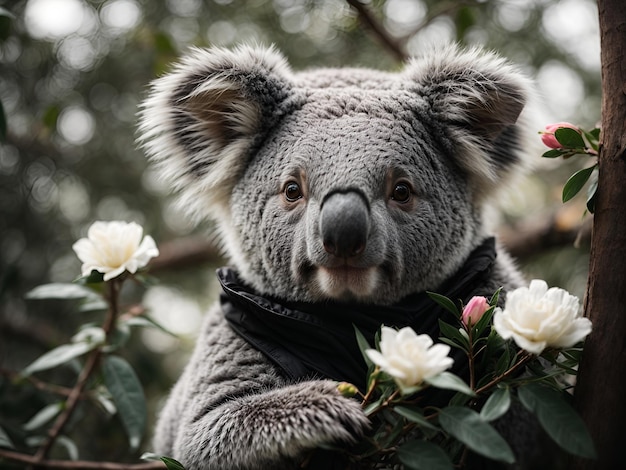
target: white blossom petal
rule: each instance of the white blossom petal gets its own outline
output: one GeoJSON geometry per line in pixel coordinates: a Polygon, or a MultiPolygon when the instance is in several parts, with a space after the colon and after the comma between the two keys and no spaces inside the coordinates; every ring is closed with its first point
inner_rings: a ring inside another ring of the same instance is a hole
{"type": "Polygon", "coordinates": [[[493,317],[493,326],[496,332],[504,339],[513,339],[519,347],[533,354],[539,355],[546,347],[563,348],[571,347],[586,337],[591,331],[591,323],[587,318],[581,318],[579,299],[564,290],[556,287],[551,288],[542,280],[533,280],[528,287],[521,287],[508,293],[504,309],[496,308],[493,317]]]}
{"type": "Polygon", "coordinates": [[[158,256],[159,252],[153,239],[149,236],[143,237],[143,227],[133,222],[129,223],[117,221],[106,222],[96,221],[89,227],[87,238],[83,238],[74,243],[73,248],[82,263],[81,271],[83,275],[88,275],[94,270],[104,274],[103,279],[107,281],[116,277],[127,271],[134,273],[139,269],[145,267],[151,258],[158,256]]]}
{"type": "Polygon", "coordinates": [[[405,327],[398,331],[388,327],[382,327],[379,346],[380,351],[370,349],[365,351],[368,357],[383,371],[392,377],[401,389],[407,389],[420,385],[425,379],[435,376],[452,366],[454,360],[449,357],[450,347],[443,344],[433,344],[433,340],[427,335],[418,335],[411,327],[405,327]]]}

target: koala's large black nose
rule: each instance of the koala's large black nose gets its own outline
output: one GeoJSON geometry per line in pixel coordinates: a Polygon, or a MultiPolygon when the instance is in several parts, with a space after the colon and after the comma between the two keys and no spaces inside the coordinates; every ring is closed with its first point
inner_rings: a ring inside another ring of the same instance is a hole
{"type": "Polygon", "coordinates": [[[368,206],[363,196],[353,190],[348,192],[334,192],[324,200],[321,210],[319,224],[320,232],[325,251],[338,257],[345,258],[356,256],[365,250],[370,226],[370,214],[368,206]]]}

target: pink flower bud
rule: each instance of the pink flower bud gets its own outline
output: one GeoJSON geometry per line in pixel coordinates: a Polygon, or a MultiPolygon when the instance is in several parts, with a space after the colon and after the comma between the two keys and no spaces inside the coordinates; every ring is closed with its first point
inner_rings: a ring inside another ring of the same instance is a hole
{"type": "Polygon", "coordinates": [[[576,126],[570,123],[566,122],[560,122],[558,123],[550,124],[546,126],[544,131],[541,134],[541,139],[544,145],[550,148],[557,149],[563,148],[561,147],[563,146],[559,143],[554,134],[557,129],[562,128],[569,128],[580,132],[580,129],[576,126]]]}
{"type": "Polygon", "coordinates": [[[463,310],[461,319],[464,325],[468,326],[475,325],[490,307],[488,301],[485,297],[479,296],[473,296],[470,300],[465,306],[463,310]]]}

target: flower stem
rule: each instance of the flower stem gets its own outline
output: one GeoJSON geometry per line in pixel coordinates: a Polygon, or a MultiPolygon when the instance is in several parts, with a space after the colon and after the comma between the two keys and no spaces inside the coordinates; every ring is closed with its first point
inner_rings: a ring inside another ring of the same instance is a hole
{"type": "Polygon", "coordinates": [[[467,328],[468,337],[468,341],[469,345],[467,354],[469,363],[469,387],[474,391],[475,383],[475,355],[473,349],[473,336],[472,334],[473,330],[471,322],[471,317],[467,328]]]}
{"type": "MultiPolygon", "coordinates": [[[[369,388],[366,393],[363,397],[362,404],[361,402],[362,407],[366,405],[374,392],[376,388],[377,383],[377,379],[375,378],[374,378],[371,383],[369,388]]],[[[376,367],[376,368],[372,375],[376,375],[378,372],[378,367],[376,367]]]]}
{"type": "Polygon", "coordinates": [[[478,395],[485,392],[489,390],[498,384],[498,383],[514,374],[517,371],[535,356],[529,352],[523,351],[519,360],[509,369],[500,375],[491,380],[490,382],[476,390],[476,394],[478,395]]]}

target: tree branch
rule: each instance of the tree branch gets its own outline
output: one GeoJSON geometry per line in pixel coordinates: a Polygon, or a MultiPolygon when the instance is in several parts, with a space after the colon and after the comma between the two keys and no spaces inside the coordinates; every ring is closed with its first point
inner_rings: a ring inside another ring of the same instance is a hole
{"type": "Polygon", "coordinates": [[[148,462],[136,464],[119,463],[109,462],[99,462],[64,460],[40,460],[35,456],[30,455],[3,449],[0,449],[0,460],[2,458],[16,462],[20,462],[41,468],[57,469],[96,470],[161,470],[165,468],[165,464],[161,461],[148,462]]]}
{"type": "Polygon", "coordinates": [[[0,375],[4,376],[12,380],[18,379],[21,380],[26,380],[39,390],[50,392],[59,395],[68,397],[73,389],[61,386],[53,384],[48,383],[38,379],[31,375],[24,377],[17,372],[8,369],[0,368],[0,375]]]}
{"type": "Polygon", "coordinates": [[[534,216],[519,222],[511,226],[502,226],[499,231],[499,239],[508,252],[516,259],[523,260],[539,255],[551,249],[567,246],[588,246],[590,242],[593,217],[588,216],[580,223],[572,223],[563,210],[540,217],[534,216]]]}
{"type": "Polygon", "coordinates": [[[222,258],[216,243],[196,237],[185,237],[161,244],[159,247],[160,254],[149,263],[149,269],[151,273],[159,271],[183,269],[189,267],[198,266],[205,263],[218,263],[222,258]]]}
{"type": "Polygon", "coordinates": [[[379,22],[368,8],[358,0],[347,0],[347,2],[351,7],[355,9],[361,22],[369,28],[379,39],[386,48],[400,61],[405,61],[408,59],[408,55],[400,41],[392,36],[379,22]]]}

